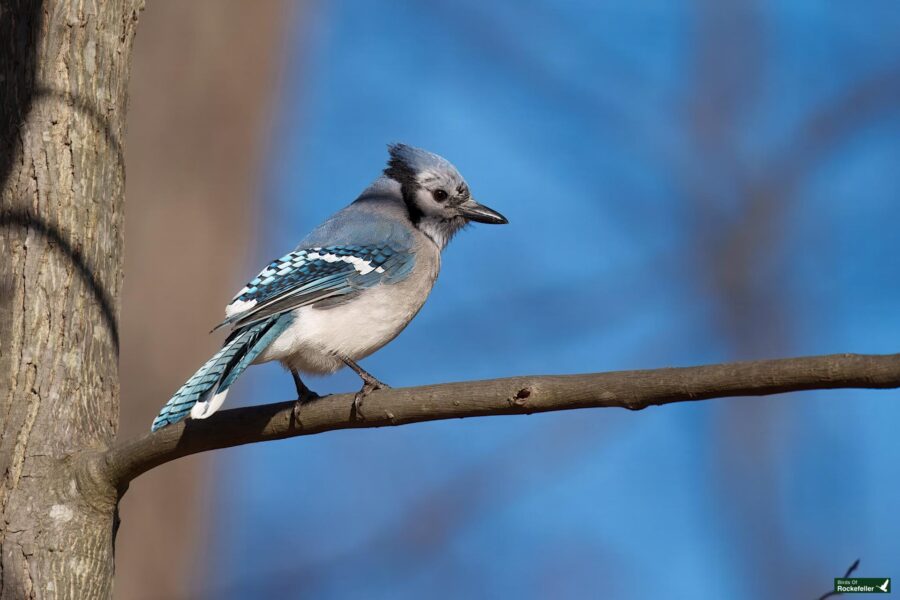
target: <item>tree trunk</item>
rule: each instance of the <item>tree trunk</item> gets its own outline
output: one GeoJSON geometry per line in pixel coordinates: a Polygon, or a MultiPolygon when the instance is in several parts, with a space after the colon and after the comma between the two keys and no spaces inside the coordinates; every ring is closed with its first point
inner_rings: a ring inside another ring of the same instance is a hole
{"type": "Polygon", "coordinates": [[[124,170],[122,146],[131,49],[141,3],[137,0],[28,1],[2,0],[0,16],[0,299],[0,598],[102,598],[111,596],[117,489],[75,468],[79,451],[103,449],[112,443],[117,429],[119,392],[117,316],[122,277],[124,170]]]}

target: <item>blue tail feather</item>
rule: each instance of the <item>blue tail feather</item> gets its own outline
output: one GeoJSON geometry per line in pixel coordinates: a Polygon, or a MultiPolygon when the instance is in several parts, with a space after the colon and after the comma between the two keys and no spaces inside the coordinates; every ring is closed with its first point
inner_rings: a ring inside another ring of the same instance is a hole
{"type": "Polygon", "coordinates": [[[226,341],[222,348],[199,369],[171,398],[153,421],[150,431],[155,431],[167,425],[179,422],[186,417],[197,403],[205,401],[214,391],[218,393],[227,390],[241,373],[292,323],[293,317],[291,313],[283,313],[234,332],[226,341]]]}

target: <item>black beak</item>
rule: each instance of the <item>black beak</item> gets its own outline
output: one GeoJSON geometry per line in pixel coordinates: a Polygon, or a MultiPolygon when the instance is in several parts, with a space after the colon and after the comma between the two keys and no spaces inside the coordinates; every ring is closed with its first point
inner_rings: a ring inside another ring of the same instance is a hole
{"type": "Polygon", "coordinates": [[[468,200],[464,203],[459,205],[458,209],[461,215],[471,221],[489,224],[507,224],[508,220],[501,214],[491,209],[472,200],[468,200]]]}

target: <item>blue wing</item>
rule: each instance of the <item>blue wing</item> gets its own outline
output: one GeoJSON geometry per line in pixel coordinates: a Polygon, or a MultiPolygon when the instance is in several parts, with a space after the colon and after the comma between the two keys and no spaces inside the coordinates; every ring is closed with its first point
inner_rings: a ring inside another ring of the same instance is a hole
{"type": "Polygon", "coordinates": [[[339,245],[296,250],[272,262],[238,293],[226,309],[227,318],[220,326],[231,324],[240,327],[253,324],[298,307],[319,303],[330,304],[348,299],[365,289],[380,283],[394,283],[408,276],[415,263],[415,257],[409,250],[394,243],[363,245],[339,245]]]}

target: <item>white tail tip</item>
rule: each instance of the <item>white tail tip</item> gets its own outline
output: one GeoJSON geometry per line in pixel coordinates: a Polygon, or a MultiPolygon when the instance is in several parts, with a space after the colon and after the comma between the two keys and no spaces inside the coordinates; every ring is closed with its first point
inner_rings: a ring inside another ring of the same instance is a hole
{"type": "Polygon", "coordinates": [[[221,407],[224,402],[228,392],[227,389],[217,393],[208,401],[197,402],[192,408],[190,414],[192,419],[203,419],[207,418],[216,412],[221,407]]]}

